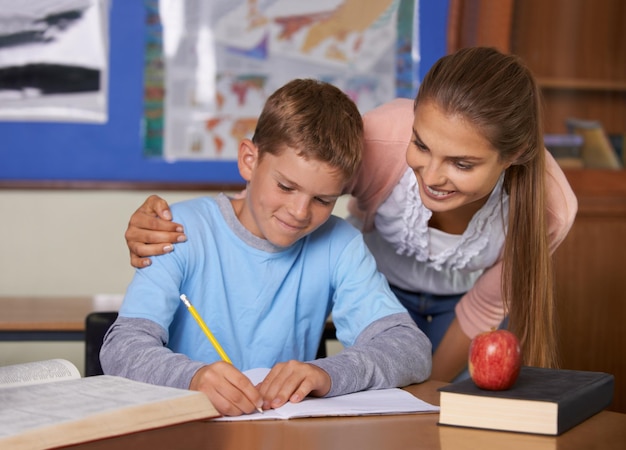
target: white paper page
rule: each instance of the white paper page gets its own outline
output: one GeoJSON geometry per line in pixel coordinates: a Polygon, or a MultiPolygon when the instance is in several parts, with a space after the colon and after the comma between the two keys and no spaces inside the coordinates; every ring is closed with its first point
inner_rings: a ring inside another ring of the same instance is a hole
{"type": "Polygon", "coordinates": [[[251,369],[243,372],[254,385],[261,383],[266,377],[270,370],[269,368],[257,368],[251,369]]]}
{"type": "MultiPolygon", "coordinates": [[[[264,411],[263,414],[257,412],[247,415],[232,417],[221,417],[212,420],[226,421],[272,420],[302,417],[347,416],[435,412],[439,411],[439,407],[432,405],[417,398],[408,392],[398,388],[363,391],[330,398],[316,398],[308,397],[300,403],[288,403],[277,409],[264,411]]],[[[244,373],[255,385],[264,379],[270,369],[253,369],[244,373]]]]}
{"type": "Polygon", "coordinates": [[[135,382],[124,378],[104,375],[32,386],[27,389],[15,388],[0,390],[0,437],[15,435],[31,429],[69,422],[91,415],[102,413],[134,405],[146,404],[187,395],[196,395],[196,392],[135,382]]]}
{"type": "Polygon", "coordinates": [[[0,388],[8,388],[18,386],[23,386],[53,382],[59,381],[65,379],[75,379],[80,378],[80,374],[77,368],[71,362],[61,359],[50,359],[52,360],[39,361],[0,367],[0,388]]]}

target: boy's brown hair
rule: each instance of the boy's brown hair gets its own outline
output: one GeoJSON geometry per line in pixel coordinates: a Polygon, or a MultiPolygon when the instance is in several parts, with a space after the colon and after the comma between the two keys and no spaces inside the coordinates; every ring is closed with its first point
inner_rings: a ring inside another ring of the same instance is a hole
{"type": "Polygon", "coordinates": [[[354,175],[361,161],[363,142],[363,123],[361,115],[353,101],[338,88],[328,83],[311,79],[294,79],[275,91],[267,100],[257,123],[252,141],[258,147],[260,158],[266,153],[277,155],[287,148],[292,148],[302,157],[327,163],[343,173],[347,181],[354,175]]]}

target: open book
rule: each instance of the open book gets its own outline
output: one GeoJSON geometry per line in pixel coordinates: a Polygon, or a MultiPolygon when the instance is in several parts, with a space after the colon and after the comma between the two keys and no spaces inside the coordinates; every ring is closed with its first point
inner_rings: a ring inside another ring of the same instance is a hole
{"type": "Polygon", "coordinates": [[[45,361],[0,367],[0,448],[23,449],[41,449],[69,445],[184,422],[215,417],[220,415],[205,394],[199,392],[146,384],[123,378],[104,375],[82,378],[77,368],[67,360],[54,359],[45,361]]]}
{"type": "MultiPolygon", "coordinates": [[[[302,402],[296,403],[288,402],[279,408],[265,411],[261,414],[256,412],[251,414],[232,417],[220,417],[214,420],[223,421],[270,420],[310,417],[333,416],[351,416],[439,412],[439,407],[420,400],[408,392],[398,388],[392,389],[370,390],[334,397],[324,398],[307,397],[302,402]]],[[[256,385],[261,382],[270,370],[262,368],[249,370],[243,373],[256,385]]]]}

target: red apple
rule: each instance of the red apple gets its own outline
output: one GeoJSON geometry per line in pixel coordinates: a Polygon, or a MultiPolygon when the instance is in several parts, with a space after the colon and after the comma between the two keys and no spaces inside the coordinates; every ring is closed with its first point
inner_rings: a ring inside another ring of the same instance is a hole
{"type": "Polygon", "coordinates": [[[472,340],[469,351],[469,372],[472,379],[479,388],[490,390],[506,390],[513,386],[519,374],[522,361],[520,344],[517,337],[509,331],[501,329],[480,333],[472,340]]]}

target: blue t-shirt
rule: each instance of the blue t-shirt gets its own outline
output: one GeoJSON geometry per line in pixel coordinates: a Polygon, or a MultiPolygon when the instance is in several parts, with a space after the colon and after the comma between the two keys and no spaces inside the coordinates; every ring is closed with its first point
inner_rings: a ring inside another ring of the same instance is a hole
{"type": "Polygon", "coordinates": [[[346,346],[352,345],[359,334],[371,323],[385,316],[406,311],[391,292],[385,278],[377,271],[375,261],[364,243],[360,232],[345,221],[333,216],[314,232],[287,248],[277,248],[247,232],[237,219],[229,201],[223,194],[216,199],[204,197],[172,205],[174,220],[183,224],[188,242],[177,244],[174,252],[153,258],[152,265],[137,271],[127,291],[120,313],[122,317],[150,319],[168,331],[168,346],[173,352],[185,354],[192,359],[209,363],[219,360],[219,356],[178,296],[185,293],[238,369],[243,370],[259,367],[271,367],[278,362],[294,359],[302,361],[314,360],[327,316],[331,313],[337,330],[338,339],[346,346]]]}

